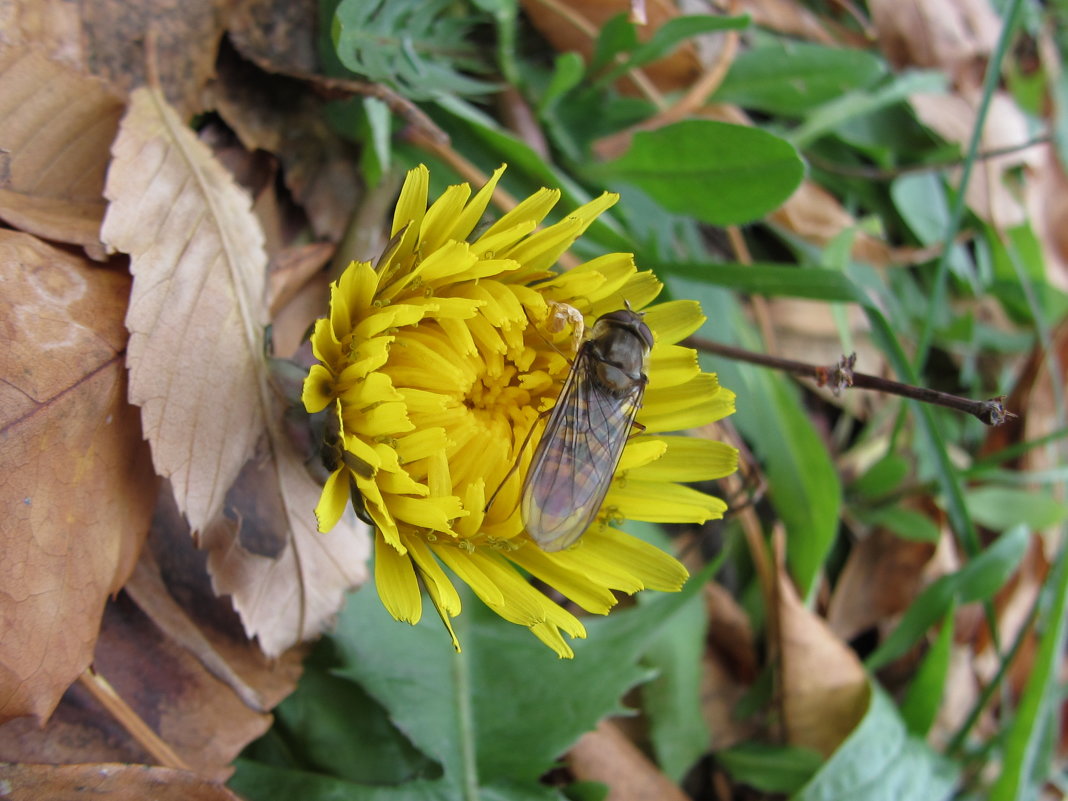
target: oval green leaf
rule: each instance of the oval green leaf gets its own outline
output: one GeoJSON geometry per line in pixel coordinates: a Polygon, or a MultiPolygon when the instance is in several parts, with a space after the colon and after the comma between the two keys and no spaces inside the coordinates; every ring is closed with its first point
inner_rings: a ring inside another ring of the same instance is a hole
{"type": "Polygon", "coordinates": [[[691,120],[635,135],[630,150],[619,159],[589,168],[590,179],[610,184],[623,183],[640,189],[670,211],[687,214],[713,225],[740,224],[757,220],[779,207],[796,189],[804,174],[804,166],[793,146],[778,137],[756,128],[706,120],[691,120]]]}

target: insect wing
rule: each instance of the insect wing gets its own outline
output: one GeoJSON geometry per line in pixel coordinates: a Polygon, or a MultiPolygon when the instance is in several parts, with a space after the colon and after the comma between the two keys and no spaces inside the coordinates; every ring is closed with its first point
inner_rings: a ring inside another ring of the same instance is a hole
{"type": "Polygon", "coordinates": [[[523,489],[522,514],[528,533],[544,551],[558,551],[577,541],[594,520],[608,490],[644,393],[644,382],[636,382],[630,391],[621,395],[611,393],[596,380],[592,371],[590,350],[585,346],[580,352],[548,422],[534,455],[523,489]]]}

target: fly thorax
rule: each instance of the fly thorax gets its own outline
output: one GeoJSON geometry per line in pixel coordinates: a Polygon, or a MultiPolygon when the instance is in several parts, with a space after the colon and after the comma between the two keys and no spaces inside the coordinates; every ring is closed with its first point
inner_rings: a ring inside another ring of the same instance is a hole
{"type": "Polygon", "coordinates": [[[622,394],[631,390],[636,382],[642,382],[646,349],[640,339],[627,330],[620,327],[613,327],[604,335],[588,343],[593,351],[592,368],[598,381],[615,392],[622,394]]]}

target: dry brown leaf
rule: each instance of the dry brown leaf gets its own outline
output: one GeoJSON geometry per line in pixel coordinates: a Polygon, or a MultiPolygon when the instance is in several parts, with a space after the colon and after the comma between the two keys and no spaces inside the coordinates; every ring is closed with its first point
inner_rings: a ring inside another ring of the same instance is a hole
{"type": "Polygon", "coordinates": [[[898,69],[908,66],[942,69],[958,78],[975,60],[992,52],[1002,25],[1001,20],[986,0],[870,0],[869,7],[880,46],[889,61],[898,69]]]}
{"type": "Polygon", "coordinates": [[[154,801],[241,801],[238,797],[224,786],[207,780],[193,773],[159,767],[105,763],[98,764],[56,765],[14,764],[0,765],[0,787],[5,790],[3,799],[13,801],[39,801],[62,798],[66,801],[81,799],[116,801],[140,801],[150,798],[154,801]]]}
{"type": "MultiPolygon", "coordinates": [[[[588,61],[592,55],[598,33],[611,18],[630,12],[630,0],[574,0],[566,4],[548,4],[535,0],[523,0],[520,4],[530,22],[553,46],[558,52],[578,52],[588,61]]],[[[665,57],[642,66],[641,71],[661,92],[688,88],[702,70],[694,44],[688,41],[665,57]]],[[[639,40],[646,41],[666,22],[678,16],[680,12],[671,0],[646,0],[648,23],[637,28],[639,40]]],[[[634,87],[628,80],[620,83],[623,91],[635,92],[634,87]]]]}
{"type": "MultiPolygon", "coordinates": [[[[268,282],[268,302],[272,318],[323,270],[336,251],[336,246],[326,241],[295,246],[279,252],[272,260],[268,282]]],[[[329,295],[324,286],[319,286],[321,300],[329,295]]],[[[305,326],[318,315],[310,314],[305,322],[305,326]]],[[[288,354],[293,351],[283,351],[288,354]]]]}
{"type": "MultiPolygon", "coordinates": [[[[833,195],[812,181],[804,181],[785,203],[768,216],[769,221],[813,244],[824,247],[845,230],[856,227],[857,221],[839,202],[833,195]]],[[[913,264],[928,260],[937,255],[937,250],[911,248],[894,248],[884,241],[863,231],[856,230],[850,253],[855,260],[879,267],[901,264],[913,264]]],[[[752,124],[747,119],[743,124],[752,124]]]]}
{"type": "Polygon", "coordinates": [[[572,773],[580,781],[596,781],[608,785],[609,791],[605,801],[687,801],[688,797],[676,784],[669,779],[610,721],[602,721],[595,730],[584,735],[570,751],[567,760],[572,773]]]}
{"type": "Polygon", "coordinates": [[[11,225],[44,238],[82,246],[92,258],[103,261],[104,251],[99,232],[105,209],[103,189],[110,148],[123,108],[122,101],[105,83],[45,57],[39,50],[25,47],[11,47],[0,49],[0,217],[11,225]]]}
{"type": "Polygon", "coordinates": [[[810,748],[828,757],[852,731],[863,717],[869,702],[869,683],[862,665],[854,653],[831,630],[827,623],[802,604],[786,572],[780,565],[777,586],[777,621],[782,670],[782,695],[783,717],[788,742],[792,745],[810,748]]]}
{"type": "Polygon", "coordinates": [[[336,242],[342,238],[358,200],[362,185],[354,146],[341,139],[328,125],[324,113],[325,101],[313,94],[306,83],[290,78],[268,74],[238,59],[236,55],[224,53],[219,63],[219,77],[212,85],[212,98],[219,113],[249,150],[261,149],[277,155],[282,164],[285,183],[305,212],[317,236],[336,242]]]}
{"type": "Polygon", "coordinates": [[[314,74],[322,71],[318,55],[317,4],[306,0],[302,3],[289,0],[244,0],[235,9],[228,22],[229,38],[240,53],[250,60],[263,66],[266,61],[275,66],[280,73],[295,73],[314,74]]]}
{"type": "Polygon", "coordinates": [[[845,641],[850,640],[871,627],[878,626],[902,613],[909,605],[924,585],[924,567],[930,560],[935,550],[935,544],[903,540],[884,530],[879,530],[858,542],[851,551],[832,594],[827,612],[827,621],[833,633],[845,641]]]}
{"type": "MultiPolygon", "coordinates": [[[[1027,222],[1027,213],[1022,203],[1022,187],[1011,186],[1008,181],[1010,172],[1021,165],[1035,171],[1046,161],[1042,150],[1049,145],[1033,146],[975,161],[965,195],[969,208],[986,221],[1002,230],[1027,222]]],[[[966,148],[976,123],[980,94],[979,90],[968,90],[962,94],[918,94],[910,97],[911,103],[921,121],[948,141],[961,145],[962,150],[966,148]]],[[[984,152],[1017,147],[1030,140],[1029,126],[1024,114],[1007,94],[997,91],[992,97],[983,130],[979,149],[984,152]]],[[[951,171],[951,182],[959,183],[960,170],[951,171]]]]}
{"type": "Polygon", "coordinates": [[[130,254],[134,282],[126,321],[130,334],[127,361],[130,372],[130,400],[141,407],[143,429],[151,445],[156,472],[172,482],[179,507],[197,531],[218,515],[226,492],[249,457],[265,425],[261,381],[265,311],[265,257],[262,235],[250,213],[250,200],[155,90],[135,90],[115,144],[105,192],[110,202],[101,236],[110,249],[130,254]]]}
{"type": "Polygon", "coordinates": [[[230,0],[187,0],[177,3],[167,0],[143,0],[135,4],[117,0],[8,0],[2,4],[0,42],[15,44],[38,44],[52,57],[77,69],[103,78],[124,94],[147,83],[150,63],[157,73],[166,97],[179,108],[183,119],[203,110],[202,97],[203,87],[213,74],[215,61],[226,18],[233,4],[230,0]]]}
{"type": "Polygon", "coordinates": [[[123,355],[127,335],[121,324],[130,282],[126,276],[94,268],[85,260],[48,246],[29,235],[0,230],[0,315],[4,344],[0,354],[0,463],[5,466],[0,483],[5,511],[0,539],[0,618],[5,622],[0,655],[0,720],[31,714],[44,719],[52,712],[64,690],[88,666],[107,595],[116,592],[132,569],[150,518],[156,488],[135,412],[127,403],[123,355]]]}
{"type": "Polygon", "coordinates": [[[858,47],[864,47],[867,43],[862,35],[826,19],[822,19],[803,4],[794,0],[741,0],[739,12],[751,15],[754,25],[771,29],[780,33],[827,45],[848,44],[858,47]]]}
{"type": "MultiPolygon", "coordinates": [[[[204,660],[202,644],[194,651],[182,646],[171,622],[156,613],[154,623],[123,593],[107,606],[93,662],[97,672],[142,720],[178,754],[180,759],[203,776],[221,780],[232,773],[231,762],[244,747],[268,728],[272,716],[255,710],[235,693],[232,682],[219,681],[217,667],[205,667],[205,661],[218,661],[254,693],[264,708],[271,708],[292,691],[301,670],[302,649],[292,649],[277,659],[269,659],[245,634],[240,620],[228,599],[215,597],[207,571],[207,554],[197,550],[167,488],[162,490],[146,549],[160,566],[167,594],[176,601],[213,653],[212,660],[204,660]]],[[[88,692],[81,681],[70,688],[45,728],[40,728],[25,717],[0,726],[0,753],[9,761],[65,763],[96,762],[153,762],[152,758],[88,692]]]]}
{"type": "Polygon", "coordinates": [[[714,581],[705,584],[704,592],[706,609],[708,616],[708,645],[719,655],[720,659],[740,681],[751,683],[756,680],[759,669],[759,662],[752,625],[744,609],[726,588],[714,581]]]}
{"type": "MultiPolygon", "coordinates": [[[[942,686],[942,696],[938,711],[928,736],[928,741],[936,748],[941,749],[945,748],[963,725],[974,708],[980,693],[980,687],[972,661],[973,655],[971,648],[954,644],[951,649],[947,674],[942,686]]],[[[994,735],[988,728],[990,712],[988,707],[981,719],[980,730],[985,730],[994,735]]]]}
{"type": "Polygon", "coordinates": [[[1045,265],[1045,273],[1049,282],[1063,292],[1068,292],[1068,224],[1068,177],[1053,148],[1048,146],[1044,148],[1043,163],[1030,175],[1025,187],[1025,202],[1032,228],[1041,243],[1045,265]]]}
{"type": "Polygon", "coordinates": [[[300,457],[287,442],[275,448],[277,459],[267,454],[249,461],[227,498],[226,512],[201,534],[200,545],[209,551],[209,567],[216,593],[231,595],[249,636],[257,636],[266,655],[274,656],[299,641],[320,634],[331,623],[344,598],[345,591],[367,580],[366,562],[370,552],[369,530],[350,513],[329,534],[318,533],[311,511],[318,500],[320,487],[311,479],[300,457]]]}

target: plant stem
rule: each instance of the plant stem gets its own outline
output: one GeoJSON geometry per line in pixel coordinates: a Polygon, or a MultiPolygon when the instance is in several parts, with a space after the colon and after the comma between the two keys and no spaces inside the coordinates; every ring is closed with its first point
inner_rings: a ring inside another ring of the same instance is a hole
{"type": "Polygon", "coordinates": [[[836,395],[844,388],[854,387],[875,390],[945,407],[972,415],[988,426],[996,426],[1017,415],[1005,410],[1002,397],[978,401],[927,388],[910,385],[873,375],[854,371],[855,354],[843,358],[834,366],[815,365],[754,352],[702,338],[690,337],[683,344],[733,359],[761,365],[816,379],[820,386],[829,385],[836,395]]]}

